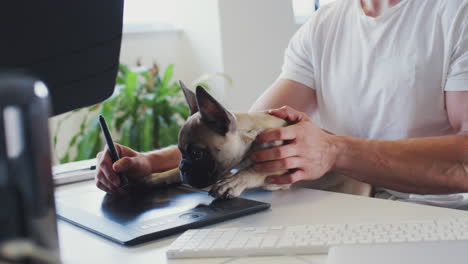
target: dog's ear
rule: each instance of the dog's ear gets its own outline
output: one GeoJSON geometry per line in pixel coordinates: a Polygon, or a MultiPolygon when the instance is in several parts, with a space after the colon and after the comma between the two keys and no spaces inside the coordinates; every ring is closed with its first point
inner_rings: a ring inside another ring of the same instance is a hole
{"type": "Polygon", "coordinates": [[[236,129],[236,120],[232,113],[227,110],[208,93],[203,87],[197,85],[196,92],[196,97],[198,105],[202,120],[212,129],[222,135],[225,135],[229,131],[236,129]]]}
{"type": "Polygon", "coordinates": [[[189,89],[187,87],[182,81],[179,81],[180,87],[181,87],[183,92],[190,111],[190,115],[192,115],[198,112],[198,107],[196,97],[194,93],[189,89]]]}

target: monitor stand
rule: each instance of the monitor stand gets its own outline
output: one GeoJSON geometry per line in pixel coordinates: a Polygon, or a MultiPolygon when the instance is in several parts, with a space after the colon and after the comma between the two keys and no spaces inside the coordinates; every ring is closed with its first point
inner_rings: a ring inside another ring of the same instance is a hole
{"type": "MultiPolygon", "coordinates": [[[[50,113],[48,91],[44,83],[34,78],[21,73],[3,72],[0,75],[0,223],[0,244],[8,244],[20,240],[43,252],[58,261],[58,241],[53,190],[53,183],[51,169],[51,157],[48,124],[48,118],[50,113]]],[[[13,263],[45,263],[35,258],[13,263]]],[[[30,252],[19,252],[19,256],[27,256],[30,252]]],[[[2,256],[8,260],[8,256],[2,256]]]]}

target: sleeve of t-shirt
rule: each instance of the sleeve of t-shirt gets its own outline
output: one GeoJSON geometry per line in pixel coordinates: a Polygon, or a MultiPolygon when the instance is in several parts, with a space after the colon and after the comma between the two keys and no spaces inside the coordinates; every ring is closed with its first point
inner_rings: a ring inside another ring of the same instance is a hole
{"type": "Polygon", "coordinates": [[[468,91],[468,20],[465,16],[460,22],[455,24],[456,28],[457,27],[454,31],[458,33],[454,35],[452,54],[448,71],[447,79],[444,91],[468,91]]]}
{"type": "Polygon", "coordinates": [[[285,79],[295,81],[311,88],[315,88],[314,75],[314,71],[312,63],[312,56],[311,52],[312,46],[312,29],[311,24],[313,23],[313,19],[309,19],[294,35],[290,41],[284,56],[284,61],[279,79],[285,79]]]}

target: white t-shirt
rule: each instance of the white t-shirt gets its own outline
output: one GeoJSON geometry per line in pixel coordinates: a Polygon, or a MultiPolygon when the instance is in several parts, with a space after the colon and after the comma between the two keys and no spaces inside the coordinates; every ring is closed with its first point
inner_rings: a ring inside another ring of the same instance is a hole
{"type": "Polygon", "coordinates": [[[306,24],[302,26],[292,39],[285,53],[285,60],[280,78],[292,80],[310,87],[316,91],[319,115],[322,127],[336,134],[364,138],[394,140],[406,138],[445,135],[455,133],[449,122],[445,104],[444,91],[468,91],[468,0],[403,0],[376,18],[365,16],[359,0],[339,0],[334,3],[321,7],[306,24]]]}

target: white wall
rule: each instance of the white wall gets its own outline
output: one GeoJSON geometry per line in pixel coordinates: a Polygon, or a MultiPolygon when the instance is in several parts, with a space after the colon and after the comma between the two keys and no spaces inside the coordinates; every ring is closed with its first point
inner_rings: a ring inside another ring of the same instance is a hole
{"type": "Polygon", "coordinates": [[[297,29],[294,19],[292,1],[278,0],[220,0],[220,9],[223,61],[223,71],[230,75],[234,81],[234,87],[227,92],[229,100],[228,104],[233,109],[240,111],[246,111],[265,89],[269,87],[278,76],[282,65],[284,51],[291,37],[297,29]]]}
{"type": "MultiPolygon", "coordinates": [[[[154,61],[159,65],[161,69],[165,69],[168,64],[179,62],[182,60],[181,54],[175,51],[180,50],[182,46],[181,41],[183,33],[180,31],[161,31],[159,32],[129,33],[123,35],[120,58],[121,63],[131,66],[135,66],[137,59],[141,61],[143,65],[151,66],[154,61]]],[[[176,65],[175,72],[178,75],[183,75],[184,67],[177,67],[180,65],[176,65]]]]}
{"type": "Polygon", "coordinates": [[[231,110],[246,111],[255,100],[277,77],[280,73],[284,51],[290,38],[298,28],[294,21],[292,1],[281,0],[173,0],[176,12],[173,16],[180,31],[176,32],[166,32],[132,33],[123,35],[121,54],[121,62],[130,65],[135,65],[137,59],[141,58],[144,65],[150,65],[155,60],[163,69],[170,63],[175,63],[175,78],[183,80],[188,83],[192,83],[203,74],[222,72],[232,77],[234,82],[232,87],[221,80],[211,82],[216,94],[231,110]]]}
{"type": "MultiPolygon", "coordinates": [[[[172,9],[177,11],[170,16],[174,19],[175,27],[180,30],[177,32],[167,32],[135,33],[125,34],[122,41],[121,62],[127,64],[134,65],[137,58],[142,58],[143,65],[150,65],[154,59],[164,68],[170,63],[175,64],[175,79],[180,79],[184,81],[188,84],[192,84],[201,76],[205,74],[222,72],[223,66],[219,9],[219,0],[172,0],[172,9]]],[[[210,83],[215,91],[215,95],[223,96],[222,88],[225,83],[218,80],[210,83]]]]}
{"type": "MultiPolygon", "coordinates": [[[[175,52],[180,52],[184,58],[184,64],[190,65],[191,73],[184,76],[188,84],[194,81],[204,74],[212,74],[224,71],[223,70],[222,46],[220,37],[221,33],[219,11],[219,0],[174,0],[176,5],[177,12],[174,17],[177,25],[183,32],[183,48],[175,52]]],[[[214,93],[218,98],[223,99],[223,87],[224,83],[220,79],[209,82],[214,93]]]]}

